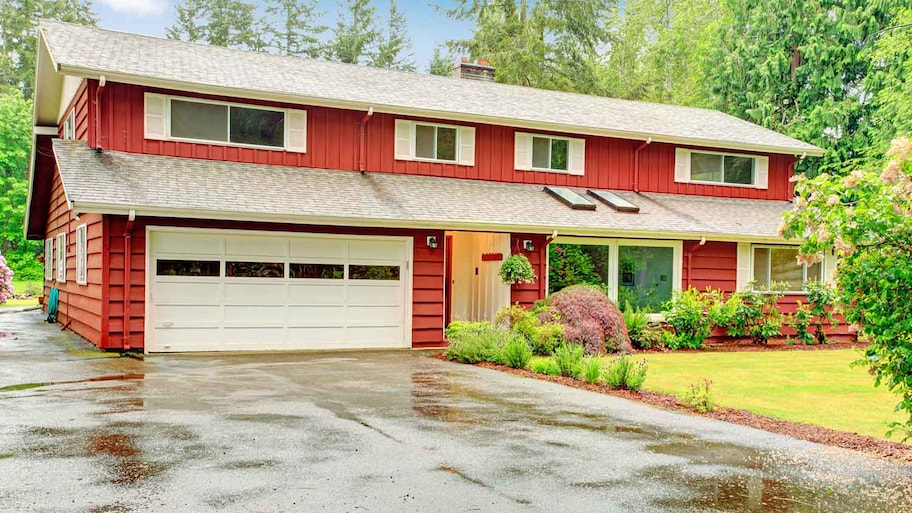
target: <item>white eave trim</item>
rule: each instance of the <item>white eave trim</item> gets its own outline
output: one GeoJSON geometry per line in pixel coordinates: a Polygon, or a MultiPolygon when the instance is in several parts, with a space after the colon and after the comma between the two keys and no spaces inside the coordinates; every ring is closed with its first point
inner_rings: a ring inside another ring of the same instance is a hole
{"type": "Polygon", "coordinates": [[[59,134],[59,130],[57,126],[33,126],[33,134],[36,136],[40,135],[57,137],[59,134]]]}
{"type": "Polygon", "coordinates": [[[229,221],[319,225],[330,226],[454,230],[541,234],[551,234],[556,230],[564,237],[599,237],[679,240],[699,240],[704,237],[712,241],[768,243],[789,243],[779,236],[716,234],[705,232],[687,232],[610,230],[550,225],[529,225],[451,221],[432,221],[400,219],[333,217],[256,213],[230,212],[215,210],[194,210],[147,207],[132,205],[77,201],[70,205],[76,212],[127,216],[133,211],[137,217],[166,217],[186,219],[204,219],[229,221]]]}
{"type": "Polygon", "coordinates": [[[96,78],[102,73],[110,81],[166,89],[259,100],[342,108],[363,111],[371,107],[377,112],[398,115],[490,124],[517,128],[609,137],[644,141],[651,138],[655,142],[711,148],[720,148],[753,152],[795,155],[822,156],[825,150],[814,147],[797,147],[750,144],[707,139],[670,136],[642,132],[604,129],[504,118],[494,116],[461,114],[428,109],[416,109],[392,105],[337,99],[323,98],[209,85],[186,81],[158,79],[142,76],[61,64],[57,65],[58,73],[85,78],[96,78]]]}

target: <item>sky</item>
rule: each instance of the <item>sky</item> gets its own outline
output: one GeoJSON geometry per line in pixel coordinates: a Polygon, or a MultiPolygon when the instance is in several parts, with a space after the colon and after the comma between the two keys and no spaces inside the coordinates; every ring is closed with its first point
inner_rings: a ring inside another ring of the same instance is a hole
{"type": "MultiPolygon", "coordinates": [[[[432,55],[434,47],[450,39],[461,39],[471,35],[471,25],[465,22],[455,21],[433,7],[428,0],[398,0],[399,9],[406,14],[412,46],[413,57],[419,71],[425,71],[432,55]]],[[[167,27],[172,24],[175,16],[175,4],[181,0],[94,0],[94,8],[100,27],[129,32],[157,36],[164,36],[167,27]]],[[[333,26],[338,18],[338,4],[336,0],[318,0],[318,10],[326,12],[322,19],[325,25],[333,26]]],[[[372,4],[376,7],[379,16],[384,17],[389,7],[389,0],[373,0],[372,4]]],[[[451,2],[445,0],[433,0],[434,5],[446,5],[451,2]]],[[[257,4],[262,4],[261,0],[247,0],[257,4]]]]}

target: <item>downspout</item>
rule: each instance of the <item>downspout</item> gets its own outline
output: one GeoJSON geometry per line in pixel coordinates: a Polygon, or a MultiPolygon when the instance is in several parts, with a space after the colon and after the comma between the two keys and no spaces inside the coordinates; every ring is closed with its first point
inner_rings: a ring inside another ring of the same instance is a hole
{"type": "Polygon", "coordinates": [[[706,242],[706,238],[705,236],[700,239],[698,244],[694,246],[688,251],[687,258],[687,288],[691,287],[693,279],[692,278],[692,263],[693,255],[700,249],[705,246],[706,242]]]}
{"type": "Polygon", "coordinates": [[[647,146],[652,143],[652,137],[648,137],[645,142],[635,149],[634,156],[634,167],[633,186],[633,190],[636,194],[640,192],[639,185],[639,152],[647,146]]]}
{"type": "Polygon", "coordinates": [[[131,267],[132,251],[131,244],[133,228],[136,214],[134,210],[130,209],[124,235],[125,254],[124,271],[124,321],[122,349],[125,352],[130,350],[130,342],[131,330],[130,326],[131,316],[131,299],[132,271],[131,267]]]}
{"type": "Polygon", "coordinates": [[[101,74],[95,93],[95,115],[93,131],[94,142],[96,151],[103,151],[99,140],[100,110],[100,96],[104,89],[106,84],[106,77],[101,74]]]}
{"type": "Polygon", "coordinates": [[[359,170],[362,174],[366,172],[366,125],[371,118],[374,112],[373,107],[370,107],[361,121],[359,125],[359,170]]]}

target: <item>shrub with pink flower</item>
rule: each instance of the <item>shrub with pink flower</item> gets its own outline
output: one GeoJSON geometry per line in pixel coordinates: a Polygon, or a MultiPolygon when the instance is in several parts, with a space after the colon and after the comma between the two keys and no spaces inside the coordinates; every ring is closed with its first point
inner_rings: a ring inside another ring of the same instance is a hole
{"type": "Polygon", "coordinates": [[[542,322],[558,322],[564,326],[564,336],[567,341],[582,345],[587,355],[595,355],[607,352],[619,352],[630,353],[632,349],[622,315],[618,308],[601,289],[587,285],[574,285],[563,289],[553,294],[546,299],[547,308],[542,310],[540,315],[542,322]]]}
{"type": "Polygon", "coordinates": [[[7,266],[5,258],[1,253],[0,256],[0,304],[6,303],[8,301],[13,298],[14,288],[12,283],[13,271],[7,266]]]}

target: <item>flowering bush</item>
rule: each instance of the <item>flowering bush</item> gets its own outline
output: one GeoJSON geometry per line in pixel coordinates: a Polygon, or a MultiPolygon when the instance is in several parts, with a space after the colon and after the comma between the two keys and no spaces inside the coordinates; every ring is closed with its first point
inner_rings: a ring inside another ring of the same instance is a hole
{"type": "Polygon", "coordinates": [[[621,312],[602,290],[596,287],[584,285],[576,285],[568,287],[549,296],[545,302],[549,308],[543,309],[540,315],[542,322],[558,322],[564,326],[564,337],[567,341],[581,345],[589,356],[599,354],[607,351],[614,352],[619,351],[629,353],[632,349],[621,312]]]}
{"type": "Polygon", "coordinates": [[[12,298],[14,292],[14,288],[12,284],[13,271],[8,267],[4,256],[0,253],[0,304],[5,303],[12,298]]]}
{"type": "Polygon", "coordinates": [[[815,178],[797,177],[795,206],[786,216],[780,232],[783,236],[802,240],[800,259],[809,264],[819,261],[823,252],[835,248],[839,257],[836,274],[836,303],[848,322],[853,323],[871,342],[859,364],[867,364],[875,378],[875,385],[883,384],[903,398],[896,408],[910,414],[906,422],[892,425],[893,431],[904,431],[907,438],[912,437],[912,339],[912,240],[912,144],[907,137],[894,139],[887,154],[888,162],[882,172],[857,170],[844,177],[823,174],[815,178]]]}

